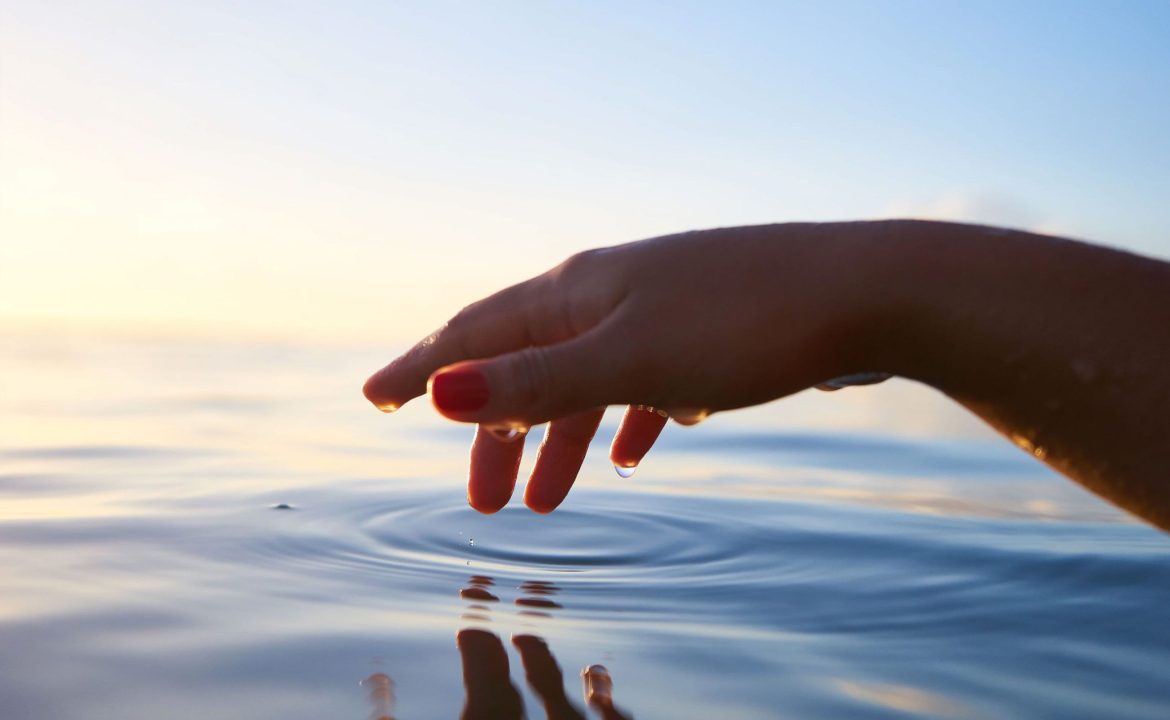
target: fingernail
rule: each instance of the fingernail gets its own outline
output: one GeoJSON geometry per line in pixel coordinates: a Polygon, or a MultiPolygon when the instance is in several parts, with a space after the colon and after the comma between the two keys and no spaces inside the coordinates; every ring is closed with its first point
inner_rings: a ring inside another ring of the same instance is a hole
{"type": "Polygon", "coordinates": [[[431,382],[431,394],[434,405],[440,410],[446,412],[468,412],[480,409],[487,404],[489,397],[489,389],[485,378],[481,372],[472,368],[460,368],[436,374],[431,382]]]}

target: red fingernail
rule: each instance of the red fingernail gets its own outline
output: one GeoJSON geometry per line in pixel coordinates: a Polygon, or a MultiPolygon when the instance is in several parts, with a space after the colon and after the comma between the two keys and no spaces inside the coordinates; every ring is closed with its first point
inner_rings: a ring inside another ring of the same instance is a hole
{"type": "Polygon", "coordinates": [[[431,381],[431,394],[434,405],[440,410],[446,412],[468,412],[480,409],[487,404],[489,397],[489,389],[485,378],[479,371],[472,368],[461,368],[437,374],[431,381]]]}

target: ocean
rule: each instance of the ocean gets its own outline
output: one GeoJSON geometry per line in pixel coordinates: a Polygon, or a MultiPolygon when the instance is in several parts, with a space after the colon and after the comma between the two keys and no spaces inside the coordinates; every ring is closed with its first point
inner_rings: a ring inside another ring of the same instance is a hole
{"type": "MultiPolygon", "coordinates": [[[[554,514],[536,515],[514,501],[497,515],[482,516],[467,508],[464,488],[471,428],[443,421],[422,398],[387,417],[363,401],[360,384],[400,347],[23,331],[0,334],[0,716],[7,720],[423,718],[549,716],[590,716],[582,694],[581,669],[598,663],[608,670],[619,712],[637,718],[1164,718],[1170,715],[1170,537],[1128,517],[1037,462],[925,387],[897,379],[877,387],[806,393],[756,409],[717,415],[692,428],[670,425],[633,478],[618,478],[605,456],[619,413],[612,408],[572,494],[554,514]]],[[[541,429],[529,435],[528,470],[541,429]]]]}

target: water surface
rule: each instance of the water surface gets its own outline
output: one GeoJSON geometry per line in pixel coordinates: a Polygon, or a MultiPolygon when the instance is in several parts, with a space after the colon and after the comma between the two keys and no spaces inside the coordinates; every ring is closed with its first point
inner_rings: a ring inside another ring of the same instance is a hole
{"type": "Polygon", "coordinates": [[[539,517],[515,503],[493,517],[466,508],[463,486],[470,429],[442,423],[423,404],[383,417],[360,400],[360,381],[393,349],[96,337],[4,335],[0,362],[0,715],[11,720],[114,718],[441,718],[458,716],[466,701],[465,682],[497,694],[515,693],[531,717],[543,717],[543,699],[525,678],[559,666],[568,702],[582,712],[580,669],[598,662],[610,670],[617,707],[638,718],[1166,717],[1170,698],[1170,541],[1062,479],[920,388],[901,382],[825,395],[809,393],[761,410],[716,417],[695,428],[671,427],[633,479],[616,477],[599,442],[562,510],[539,517]]]}

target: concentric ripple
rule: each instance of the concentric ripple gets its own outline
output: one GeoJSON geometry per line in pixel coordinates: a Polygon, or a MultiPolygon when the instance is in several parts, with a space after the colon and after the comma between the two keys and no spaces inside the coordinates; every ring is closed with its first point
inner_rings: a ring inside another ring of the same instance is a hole
{"type": "MultiPolygon", "coordinates": [[[[692,629],[713,617],[732,617],[752,631],[895,636],[912,631],[920,636],[946,636],[961,628],[993,626],[1019,633],[1044,622],[1047,597],[1100,597],[1102,588],[1124,588],[1129,596],[1138,591],[1133,579],[1141,566],[1143,603],[1153,603],[1150,590],[1170,581],[1165,567],[1153,572],[1142,559],[1089,554],[1067,550],[1082,528],[1047,524],[1041,532],[1019,531],[1015,547],[1006,550],[998,539],[1006,528],[1021,528],[1020,521],[966,520],[800,505],[633,492],[582,492],[551,515],[538,515],[517,504],[489,517],[473,512],[447,490],[416,493],[396,492],[393,502],[366,494],[337,494],[298,505],[297,512],[266,512],[272,523],[259,550],[267,566],[280,565],[300,577],[341,582],[346,596],[392,597],[428,617],[447,612],[474,576],[492,577],[497,585],[490,592],[510,605],[534,583],[547,582],[559,587],[557,616],[600,621],[675,623],[692,629]]],[[[1084,621],[1092,619],[1094,604],[1083,603],[1084,621]]]]}
{"type": "Polygon", "coordinates": [[[283,514],[261,551],[267,558],[328,567],[347,572],[433,576],[440,574],[466,575],[469,568],[488,573],[525,579],[572,574],[576,582],[607,582],[635,576],[642,580],[672,580],[684,576],[692,582],[729,572],[752,548],[747,526],[730,526],[718,516],[671,502],[669,510],[650,499],[597,494],[584,497],[550,515],[540,515],[514,504],[491,516],[478,514],[447,492],[396,496],[393,502],[309,506],[295,514],[283,514]]]}

